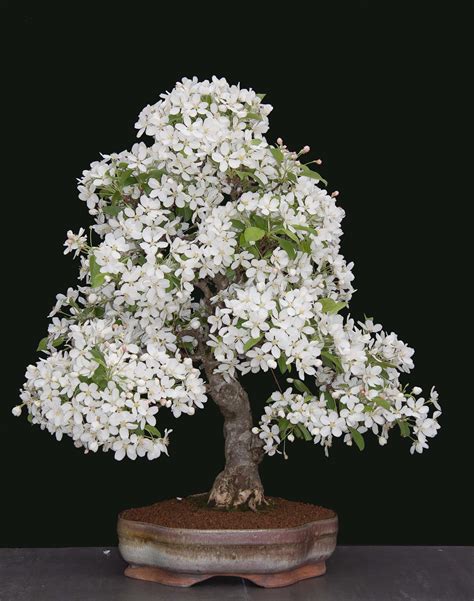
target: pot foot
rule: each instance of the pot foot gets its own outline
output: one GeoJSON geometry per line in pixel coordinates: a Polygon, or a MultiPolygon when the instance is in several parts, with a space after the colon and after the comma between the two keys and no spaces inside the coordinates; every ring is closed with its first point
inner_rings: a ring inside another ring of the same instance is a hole
{"type": "Polygon", "coordinates": [[[274,573],[247,574],[237,573],[215,574],[217,573],[203,573],[199,574],[176,572],[157,567],[145,566],[128,566],[125,570],[125,575],[131,578],[155,582],[169,586],[184,587],[189,587],[199,582],[206,580],[215,576],[228,576],[244,578],[263,588],[275,588],[288,586],[302,580],[322,575],[326,572],[326,565],[324,560],[320,562],[308,564],[290,570],[274,573]]]}

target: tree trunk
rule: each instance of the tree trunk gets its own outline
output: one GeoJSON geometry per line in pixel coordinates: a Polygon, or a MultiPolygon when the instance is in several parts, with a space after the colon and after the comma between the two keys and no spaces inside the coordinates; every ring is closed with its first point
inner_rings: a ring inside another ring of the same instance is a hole
{"type": "Polygon", "coordinates": [[[207,365],[206,374],[208,378],[210,395],[218,406],[224,418],[225,456],[225,467],[217,476],[210,492],[209,503],[219,507],[228,508],[240,506],[256,510],[260,504],[266,503],[263,489],[258,470],[258,466],[263,456],[262,448],[263,444],[260,438],[252,432],[253,423],[248,395],[238,381],[226,382],[221,375],[212,373],[213,368],[207,365]]]}

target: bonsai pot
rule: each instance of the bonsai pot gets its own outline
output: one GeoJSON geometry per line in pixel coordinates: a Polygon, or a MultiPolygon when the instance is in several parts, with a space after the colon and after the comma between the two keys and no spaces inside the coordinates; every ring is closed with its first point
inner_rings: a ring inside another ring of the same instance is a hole
{"type": "Polygon", "coordinates": [[[174,586],[187,587],[217,575],[237,576],[245,578],[262,587],[283,587],[304,579],[324,574],[326,570],[326,561],[335,550],[338,522],[336,513],[325,510],[324,517],[295,527],[238,529],[187,528],[164,526],[128,518],[126,510],[118,516],[119,551],[128,565],[125,571],[125,576],[174,586]]]}

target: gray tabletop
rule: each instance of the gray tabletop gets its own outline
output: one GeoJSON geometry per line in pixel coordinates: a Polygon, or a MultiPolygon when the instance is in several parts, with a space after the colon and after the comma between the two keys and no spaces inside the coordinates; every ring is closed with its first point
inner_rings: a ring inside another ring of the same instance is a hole
{"type": "Polygon", "coordinates": [[[474,601],[474,547],[397,547],[339,546],[329,562],[326,576],[304,581],[287,588],[262,589],[240,578],[215,578],[186,589],[173,588],[123,577],[124,562],[114,548],[0,549],[0,601],[104,601],[108,600],[121,601],[206,601],[213,599],[220,601],[287,601],[426,601],[474,601]]]}

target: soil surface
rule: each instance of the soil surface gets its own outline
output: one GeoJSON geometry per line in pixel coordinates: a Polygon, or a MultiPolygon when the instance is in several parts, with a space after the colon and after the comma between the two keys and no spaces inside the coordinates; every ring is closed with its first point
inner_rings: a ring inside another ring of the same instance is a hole
{"type": "Polygon", "coordinates": [[[172,528],[218,530],[229,529],[267,529],[288,528],[300,526],[306,523],[334,517],[335,513],[328,509],[315,505],[287,500],[275,497],[266,497],[269,504],[256,512],[249,510],[224,510],[211,507],[206,504],[207,495],[201,496],[167,500],[145,507],[129,509],[121,513],[121,517],[128,520],[150,523],[172,528]]]}

